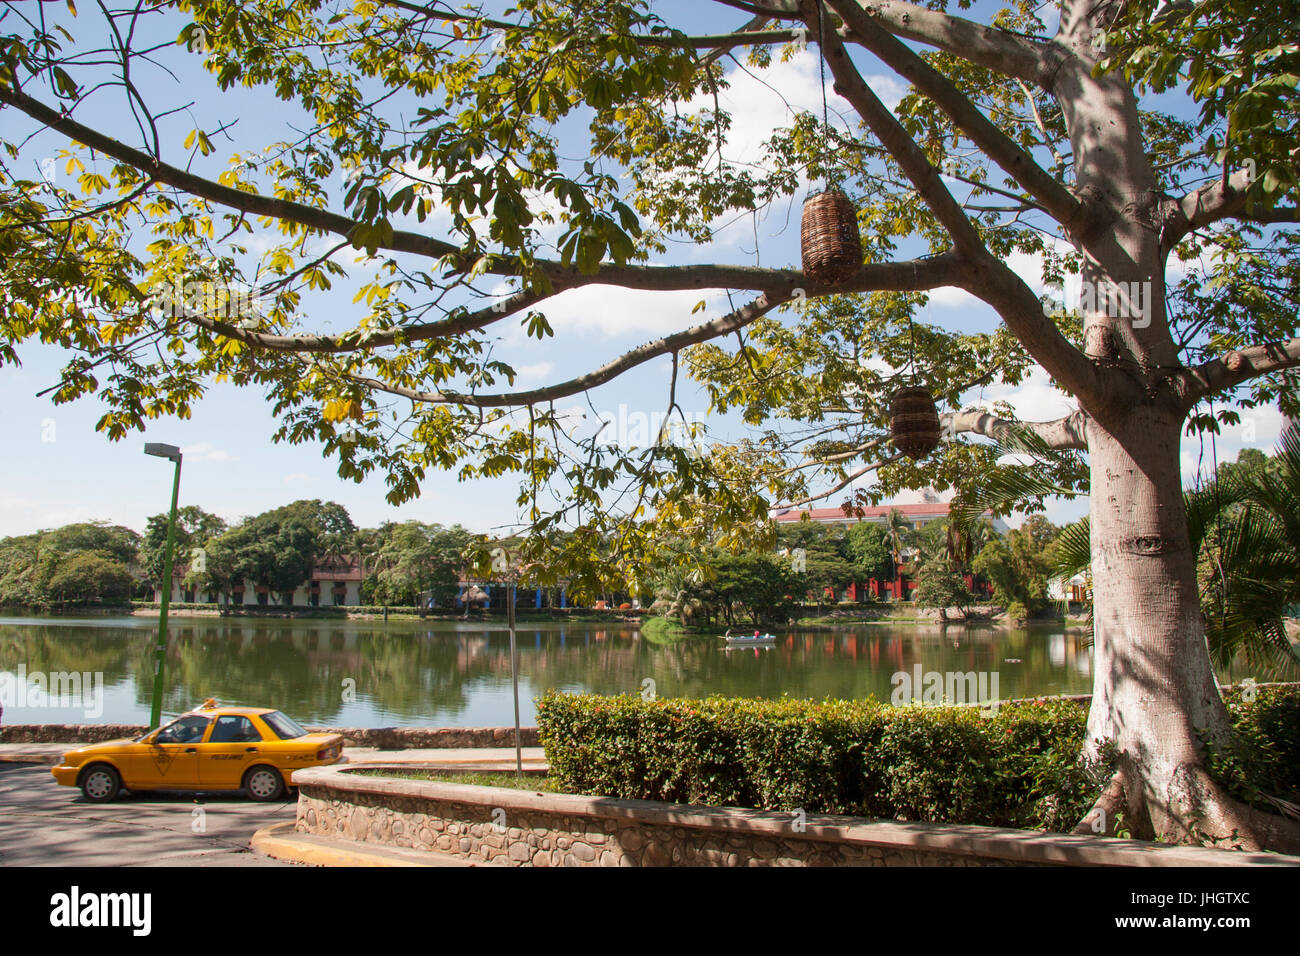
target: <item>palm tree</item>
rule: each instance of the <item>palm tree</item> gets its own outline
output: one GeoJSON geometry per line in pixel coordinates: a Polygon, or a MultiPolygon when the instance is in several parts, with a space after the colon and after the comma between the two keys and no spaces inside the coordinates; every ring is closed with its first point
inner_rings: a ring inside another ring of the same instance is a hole
{"type": "Polygon", "coordinates": [[[901,509],[891,508],[886,518],[885,529],[890,541],[892,559],[894,567],[896,593],[897,597],[902,598],[902,581],[901,568],[903,563],[902,550],[907,540],[911,535],[912,529],[901,509]]]}
{"type": "Polygon", "coordinates": [[[1290,676],[1300,670],[1300,660],[1287,637],[1284,618],[1287,607],[1300,601],[1300,430],[1293,424],[1285,430],[1269,467],[1215,481],[1185,496],[1193,542],[1201,554],[1201,597],[1215,662],[1223,664],[1239,655],[1248,665],[1270,676],[1290,676]]]}
{"type": "MultiPolygon", "coordinates": [[[[1211,655],[1218,666],[1226,668],[1236,658],[1268,676],[1293,676],[1300,672],[1300,659],[1287,637],[1283,617],[1287,607],[1300,601],[1300,429],[1292,424],[1283,434],[1272,467],[1208,484],[1183,494],[1192,547],[1201,556],[1201,601],[1211,655]]],[[[1045,477],[1046,468],[1006,465],[985,473],[963,490],[950,515],[962,527],[972,527],[987,508],[1004,509],[1022,499],[1069,492],[1045,477]]],[[[1087,516],[1062,530],[1052,547],[1052,574],[1064,580],[1088,572],[1091,561],[1089,520],[1087,516]]],[[[1049,462],[1060,455],[1027,430],[1013,429],[996,445],[1000,455],[1019,454],[1049,462]]]]}
{"type": "Polygon", "coordinates": [[[916,535],[913,544],[912,565],[917,572],[925,566],[935,565],[948,570],[958,563],[958,556],[953,544],[951,527],[937,526],[928,523],[924,530],[916,535]]]}

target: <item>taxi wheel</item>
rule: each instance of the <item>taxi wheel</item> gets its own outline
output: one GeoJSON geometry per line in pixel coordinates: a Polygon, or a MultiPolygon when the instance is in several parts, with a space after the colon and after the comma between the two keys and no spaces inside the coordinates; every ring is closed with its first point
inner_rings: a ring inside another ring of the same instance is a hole
{"type": "Polygon", "coordinates": [[[116,798],[121,789],[121,778],[117,771],[111,766],[104,764],[96,764],[87,769],[81,776],[80,789],[87,800],[99,803],[110,802],[116,798]]]}
{"type": "Polygon", "coordinates": [[[244,777],[244,788],[252,799],[258,801],[271,801],[279,798],[284,793],[284,784],[281,775],[273,768],[265,766],[261,766],[251,769],[244,777]]]}

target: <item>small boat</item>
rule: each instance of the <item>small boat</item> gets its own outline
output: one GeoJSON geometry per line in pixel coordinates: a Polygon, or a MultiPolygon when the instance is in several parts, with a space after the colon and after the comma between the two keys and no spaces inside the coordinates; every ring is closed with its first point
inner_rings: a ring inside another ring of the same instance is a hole
{"type": "Polygon", "coordinates": [[[755,646],[775,644],[777,638],[771,633],[756,636],[752,635],[744,636],[739,636],[723,635],[722,638],[726,641],[728,646],[755,646]]]}

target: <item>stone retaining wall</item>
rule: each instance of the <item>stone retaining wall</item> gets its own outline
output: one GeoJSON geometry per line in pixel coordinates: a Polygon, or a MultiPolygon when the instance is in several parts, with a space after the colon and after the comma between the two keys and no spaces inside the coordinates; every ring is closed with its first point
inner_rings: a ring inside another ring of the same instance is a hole
{"type": "Polygon", "coordinates": [[[150,728],[142,725],[114,724],[16,724],[12,725],[0,725],[0,743],[95,743],[137,736],[150,728]]]}
{"type": "Polygon", "coordinates": [[[873,820],[843,816],[773,812],[579,796],[357,774],[355,767],[299,770],[293,779],[299,790],[296,830],[366,843],[440,852],[475,860],[515,866],[968,866],[1041,865],[1112,866],[1300,865],[1300,858],[1205,849],[1171,847],[1137,841],[983,827],[873,820]]]}
{"type": "MultiPolygon", "coordinates": [[[[495,727],[491,728],[318,728],[324,732],[339,733],[344,737],[346,746],[387,749],[466,748],[497,748],[514,747],[514,727],[495,727]]],[[[521,747],[540,747],[537,727],[524,727],[520,729],[521,747]]]]}
{"type": "MultiPolygon", "coordinates": [[[[514,747],[514,728],[491,728],[307,728],[314,731],[342,734],[346,746],[388,749],[465,748],[514,747]]],[[[94,743],[137,736],[150,729],[144,725],[110,724],[16,724],[0,726],[0,743],[94,743]]],[[[537,727],[521,728],[521,744],[526,747],[539,747],[537,727]]]]}

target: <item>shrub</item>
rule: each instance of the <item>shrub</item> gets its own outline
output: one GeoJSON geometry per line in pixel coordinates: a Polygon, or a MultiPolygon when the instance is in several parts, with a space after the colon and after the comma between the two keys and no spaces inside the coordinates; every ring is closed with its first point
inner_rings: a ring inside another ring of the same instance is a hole
{"type": "Polygon", "coordinates": [[[1007,606],[1006,616],[1009,621],[1014,622],[1023,622],[1028,620],[1030,613],[1027,606],[1023,603],[1019,601],[1013,601],[1007,606]]]}
{"type": "MultiPolygon", "coordinates": [[[[1103,766],[1087,767],[1079,760],[1085,738],[1086,706],[1070,701],[1052,700],[1003,704],[996,715],[987,718],[971,707],[890,707],[874,701],[757,700],[728,698],[643,700],[637,695],[610,697],[549,693],[538,701],[538,726],[557,791],[678,802],[1069,831],[1085,815],[1110,775],[1111,750],[1103,745],[1103,766]]],[[[1300,686],[1258,687],[1248,702],[1237,689],[1226,695],[1235,735],[1227,748],[1209,748],[1210,770],[1238,797],[1268,810],[1278,809],[1267,797],[1300,804],[1300,686]]]]}
{"type": "Polygon", "coordinates": [[[1079,760],[1085,731],[1086,709],[1067,700],[1003,705],[994,717],[968,707],[891,707],[872,701],[751,700],[719,697],[697,700],[569,695],[550,692],[538,702],[538,726],[552,774],[560,791],[626,798],[1002,826],[1069,829],[1085,814],[1109,775],[1106,768],[1084,769],[1079,760]]]}
{"type": "Polygon", "coordinates": [[[1264,795],[1300,805],[1300,687],[1290,686],[1255,688],[1250,701],[1244,700],[1241,689],[1235,688],[1226,694],[1234,729],[1233,741],[1225,748],[1209,747],[1211,772],[1238,798],[1265,809],[1278,809],[1264,795]]]}

